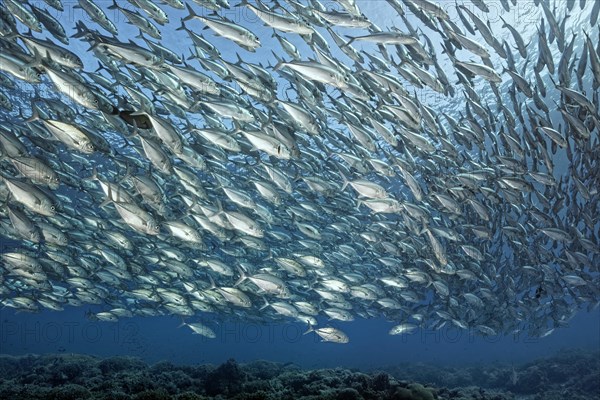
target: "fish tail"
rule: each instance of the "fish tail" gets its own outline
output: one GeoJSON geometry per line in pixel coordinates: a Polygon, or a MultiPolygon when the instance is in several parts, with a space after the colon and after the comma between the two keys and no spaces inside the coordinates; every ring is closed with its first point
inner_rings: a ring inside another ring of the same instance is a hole
{"type": "Polygon", "coordinates": [[[210,283],[210,290],[216,289],[217,287],[211,275],[209,273],[208,275],[210,283]]]}
{"type": "Polygon", "coordinates": [[[308,325],[308,329],[302,334],[305,335],[311,332],[314,332],[314,328],[313,327],[309,322],[308,325]]]}
{"type": "Polygon", "coordinates": [[[183,317],[181,317],[181,318],[181,324],[176,327],[179,328],[180,328],[188,324],[185,323],[185,321],[183,317]]]}
{"type": "Polygon", "coordinates": [[[349,183],[348,179],[345,176],[341,171],[340,174],[341,175],[343,180],[343,184],[341,189],[342,193],[346,188],[349,183]]]}
{"type": "MultiPolygon", "coordinates": [[[[32,116],[24,121],[27,123],[29,123],[40,119],[40,116],[37,107],[32,107],[32,116]]],[[[33,99],[32,102],[33,103],[36,99],[33,99]]]]}
{"type": "Polygon", "coordinates": [[[223,212],[223,207],[221,202],[218,198],[217,200],[217,204],[218,210],[214,213],[209,216],[206,217],[209,218],[217,215],[221,215],[223,212]]]}
{"type": "Polygon", "coordinates": [[[186,2],[186,7],[188,11],[188,16],[184,17],[182,20],[182,25],[184,21],[187,21],[199,16],[196,13],[189,4],[190,3],[186,2]]]}
{"type": "Polygon", "coordinates": [[[128,163],[126,163],[126,169],[125,173],[123,177],[119,178],[118,182],[121,183],[129,179],[133,176],[131,169],[131,165],[128,163]]]}
{"type": "Polygon", "coordinates": [[[239,53],[237,52],[236,51],[237,63],[236,61],[235,65],[240,66],[241,66],[245,63],[244,62],[239,53]]]}
{"type": "Polygon", "coordinates": [[[265,304],[261,307],[259,308],[259,312],[260,311],[270,306],[270,304],[267,299],[263,297],[263,299],[265,302],[265,304]]]}
{"type": "Polygon", "coordinates": [[[349,41],[345,43],[341,46],[339,47],[344,47],[348,46],[356,40],[356,38],[351,36],[345,35],[345,37],[349,39],[349,41]]]}
{"type": "Polygon", "coordinates": [[[181,18],[183,19],[180,19],[181,25],[180,27],[176,28],[177,31],[186,30],[187,30],[187,28],[185,24],[185,19],[181,18]]]}
{"type": "Polygon", "coordinates": [[[560,87],[559,86],[555,80],[552,76],[552,74],[548,74],[548,76],[556,88],[560,87]]]}
{"type": "MultiPolygon", "coordinates": [[[[34,67],[38,68],[43,67],[43,59],[41,55],[38,50],[35,47],[33,50],[34,55],[33,59],[28,62],[23,66],[25,67],[34,67]]],[[[47,51],[47,56],[50,61],[52,59],[51,58],[47,51]]]]}
{"type": "Polygon", "coordinates": [[[359,211],[360,211],[360,206],[364,204],[364,201],[361,199],[357,199],[356,206],[356,210],[359,211]]]}
{"type": "Polygon", "coordinates": [[[112,191],[110,183],[108,186],[108,195],[106,200],[105,200],[100,204],[100,208],[102,208],[114,201],[112,194],[112,191]]]}
{"type": "Polygon", "coordinates": [[[233,287],[237,287],[247,279],[247,276],[243,270],[238,266],[237,268],[240,274],[240,278],[234,283],[233,287]]]}
{"type": "Polygon", "coordinates": [[[508,25],[507,23],[502,16],[499,16],[499,17],[502,21],[503,23],[502,28],[506,28],[508,25]]]}
{"type": "Polygon", "coordinates": [[[95,165],[93,168],[92,175],[89,177],[85,179],[89,180],[97,180],[98,178],[97,169],[95,165]]]}

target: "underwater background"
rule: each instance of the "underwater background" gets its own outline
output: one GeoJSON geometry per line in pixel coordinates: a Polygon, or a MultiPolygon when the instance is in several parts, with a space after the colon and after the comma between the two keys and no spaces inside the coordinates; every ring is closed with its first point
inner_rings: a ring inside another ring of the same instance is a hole
{"type": "Polygon", "coordinates": [[[183,328],[177,329],[182,320],[173,316],[146,318],[134,317],[114,323],[90,321],[80,309],[67,309],[62,312],[20,313],[4,308],[2,312],[2,353],[12,355],[55,353],[78,353],[102,357],[126,355],[138,357],[149,363],[168,361],[178,364],[191,364],[204,363],[219,364],[233,358],[242,363],[261,359],[283,363],[292,363],[305,368],[341,367],[365,369],[376,369],[401,363],[429,363],[442,366],[458,366],[466,364],[501,362],[507,364],[519,364],[554,355],[560,351],[575,349],[597,353],[600,349],[600,318],[597,312],[582,312],[569,321],[567,326],[544,338],[529,337],[525,335],[502,335],[482,337],[475,333],[454,328],[418,331],[410,335],[394,336],[386,334],[390,324],[383,319],[359,320],[341,325],[353,339],[343,346],[322,342],[318,337],[303,335],[307,325],[293,322],[279,323],[248,323],[232,321],[221,321],[216,324],[208,317],[196,319],[213,327],[218,336],[215,340],[198,335],[191,335],[183,328]]]}

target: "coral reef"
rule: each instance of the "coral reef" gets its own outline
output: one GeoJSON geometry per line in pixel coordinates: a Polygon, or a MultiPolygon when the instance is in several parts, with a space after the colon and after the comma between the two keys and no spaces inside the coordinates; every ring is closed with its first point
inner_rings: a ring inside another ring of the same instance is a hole
{"type": "Polygon", "coordinates": [[[303,370],[292,364],[280,364],[262,360],[242,365],[231,359],[220,365],[179,366],[168,362],[161,362],[150,366],[139,359],[128,357],[115,357],[104,359],[81,355],[68,354],[18,357],[0,356],[0,399],[47,399],[74,400],[78,399],[129,400],[196,400],[212,398],[242,400],[317,400],[427,400],[466,399],[475,400],[600,399],[600,353],[564,352],[552,357],[518,366],[488,365],[467,368],[430,366],[422,364],[402,365],[368,373],[339,368],[331,369],[303,370]]]}

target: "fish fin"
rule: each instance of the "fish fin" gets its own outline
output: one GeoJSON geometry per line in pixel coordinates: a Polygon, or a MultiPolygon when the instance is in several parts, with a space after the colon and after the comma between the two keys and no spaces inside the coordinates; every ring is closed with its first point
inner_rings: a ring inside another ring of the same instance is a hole
{"type": "Polygon", "coordinates": [[[113,0],[113,5],[109,6],[108,7],[109,10],[113,10],[118,9],[120,8],[117,2],[115,1],[117,0],[113,0]]]}

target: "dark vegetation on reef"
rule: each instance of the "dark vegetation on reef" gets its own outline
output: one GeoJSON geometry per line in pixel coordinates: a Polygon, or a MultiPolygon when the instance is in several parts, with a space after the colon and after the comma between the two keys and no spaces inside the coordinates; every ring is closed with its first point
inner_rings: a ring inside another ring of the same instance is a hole
{"type": "Polygon", "coordinates": [[[74,400],[78,399],[145,400],[177,399],[182,400],[215,398],[226,399],[299,399],[303,400],[320,399],[343,400],[373,399],[422,400],[467,399],[488,400],[522,399],[534,400],[573,399],[600,399],[600,353],[566,352],[554,357],[540,360],[513,368],[505,366],[482,366],[475,368],[442,368],[424,365],[395,366],[384,372],[365,373],[341,368],[312,370],[303,370],[293,365],[259,361],[243,365],[230,360],[217,367],[210,365],[182,366],[161,362],[150,366],[138,359],[129,357],[96,358],[91,356],[68,354],[12,357],[0,355],[0,399],[41,399],[74,400]]]}

